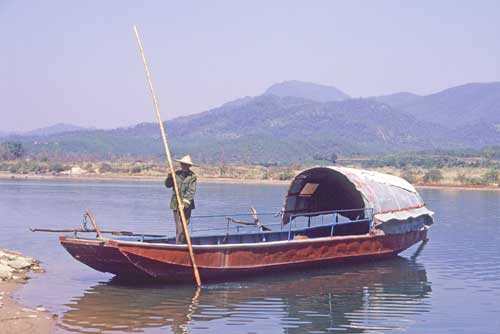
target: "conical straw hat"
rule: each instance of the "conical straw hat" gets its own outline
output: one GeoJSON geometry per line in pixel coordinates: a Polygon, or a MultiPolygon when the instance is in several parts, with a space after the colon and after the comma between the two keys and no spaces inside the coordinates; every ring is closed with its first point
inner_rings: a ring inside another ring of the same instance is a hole
{"type": "Polygon", "coordinates": [[[174,160],[180,163],[189,165],[198,167],[199,166],[193,163],[191,158],[190,155],[186,155],[180,159],[176,159],[174,160]]]}

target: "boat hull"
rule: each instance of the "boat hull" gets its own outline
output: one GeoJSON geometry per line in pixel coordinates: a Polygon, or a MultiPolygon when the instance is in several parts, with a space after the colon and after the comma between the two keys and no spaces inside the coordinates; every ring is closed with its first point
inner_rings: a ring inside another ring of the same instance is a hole
{"type": "Polygon", "coordinates": [[[59,239],[62,246],[77,260],[98,271],[113,274],[118,276],[141,277],[139,278],[147,277],[146,273],[133,265],[123,253],[117,248],[109,244],[105,241],[94,239],[84,239],[61,236],[59,239]]]}
{"type": "MultiPolygon", "coordinates": [[[[323,238],[285,242],[239,245],[232,245],[224,247],[195,247],[195,255],[199,271],[203,281],[222,281],[242,278],[252,275],[326,265],[343,262],[370,261],[396,255],[418,242],[427,238],[427,228],[403,234],[374,236],[370,235],[346,237],[323,238]]],[[[167,282],[194,282],[193,273],[187,248],[180,251],[176,245],[164,245],[112,242],[135,266],[156,279],[167,282]]]]}
{"type": "MultiPolygon", "coordinates": [[[[402,234],[384,235],[383,234],[320,238],[252,244],[243,244],[194,246],[195,256],[200,273],[203,282],[239,279],[252,275],[309,267],[315,267],[344,262],[371,261],[396,255],[418,242],[427,238],[427,227],[420,230],[402,234]]],[[[194,282],[193,273],[187,246],[183,245],[122,241],[117,240],[95,241],[61,237],[61,242],[68,252],[78,260],[99,271],[112,273],[122,277],[143,277],[171,283],[187,283],[194,282]]]]}

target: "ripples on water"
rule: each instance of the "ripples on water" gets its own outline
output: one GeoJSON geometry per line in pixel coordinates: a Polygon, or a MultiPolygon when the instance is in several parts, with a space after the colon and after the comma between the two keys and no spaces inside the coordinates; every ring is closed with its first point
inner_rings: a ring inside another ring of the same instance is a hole
{"type": "MultiPolygon", "coordinates": [[[[436,223],[430,231],[430,240],[416,257],[417,247],[412,248],[399,257],[383,261],[258,277],[239,282],[209,285],[198,290],[190,286],[132,286],[86,267],[72,259],[59,245],[54,235],[28,233],[27,226],[67,227],[80,225],[82,212],[89,207],[102,227],[168,233],[173,232],[166,191],[160,184],[95,182],[91,183],[62,182],[0,181],[0,212],[3,218],[0,245],[16,249],[41,258],[48,272],[34,277],[18,294],[20,300],[33,306],[42,304],[60,315],[57,333],[325,333],[329,332],[360,333],[497,333],[500,326],[500,256],[500,192],[422,190],[421,194],[436,214],[436,223]]],[[[225,212],[245,212],[254,204],[259,212],[276,210],[281,205],[286,186],[228,185],[201,184],[197,198],[197,215],[225,212]]]]}
{"type": "Polygon", "coordinates": [[[363,266],[348,266],[341,269],[317,270],[312,273],[292,273],[276,276],[263,277],[243,282],[209,285],[199,290],[193,287],[143,286],[127,286],[115,280],[93,286],[65,305],[69,309],[63,315],[60,326],[63,330],[79,332],[84,328],[90,331],[101,332],[119,330],[134,332],[143,329],[168,328],[175,332],[181,332],[186,328],[195,333],[212,333],[227,330],[228,326],[237,326],[237,332],[275,333],[279,329],[286,329],[289,333],[310,332],[324,332],[333,328],[382,330],[404,328],[407,324],[408,315],[417,315],[429,311],[428,298],[431,291],[424,268],[411,260],[396,258],[375,264],[367,264],[363,266]]]}

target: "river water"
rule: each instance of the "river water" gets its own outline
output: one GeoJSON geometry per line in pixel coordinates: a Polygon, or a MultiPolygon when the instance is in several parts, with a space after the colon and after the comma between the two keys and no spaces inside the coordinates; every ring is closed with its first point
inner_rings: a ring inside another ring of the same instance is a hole
{"type": "MultiPolygon", "coordinates": [[[[199,290],[189,286],[131,286],[115,280],[109,275],[96,272],[73,259],[59,244],[56,235],[29,232],[28,227],[81,227],[83,211],[91,209],[101,228],[173,234],[172,214],[168,209],[169,193],[160,182],[104,182],[0,180],[0,248],[12,248],[42,260],[47,273],[35,275],[15,296],[20,302],[29,306],[43,305],[58,315],[57,333],[356,333],[498,333],[500,329],[500,192],[422,189],[420,193],[430,208],[436,212],[429,242],[421,247],[415,246],[393,259],[370,263],[364,263],[250,278],[236,282],[208,285],[199,290]]],[[[258,212],[273,212],[280,208],[287,187],[280,185],[199,184],[195,215],[244,212],[254,205],[258,212]]],[[[210,223],[223,226],[223,220],[210,223]]]]}

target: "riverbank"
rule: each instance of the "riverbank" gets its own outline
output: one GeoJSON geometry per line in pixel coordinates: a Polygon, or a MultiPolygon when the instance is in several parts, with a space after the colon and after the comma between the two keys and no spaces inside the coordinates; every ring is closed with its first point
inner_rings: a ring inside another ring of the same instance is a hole
{"type": "MultiPolygon", "coordinates": [[[[96,174],[39,174],[33,173],[19,174],[2,171],[0,171],[0,179],[25,180],[73,181],[105,181],[128,182],[163,182],[165,177],[162,175],[142,175],[114,173],[96,174]]],[[[415,187],[420,188],[435,188],[444,189],[467,190],[500,191],[499,185],[489,185],[458,183],[451,183],[452,178],[448,175],[454,176],[457,172],[444,171],[444,181],[434,183],[430,182],[414,182],[415,187]]],[[[198,178],[200,183],[248,184],[265,185],[288,185],[291,180],[268,179],[236,178],[209,176],[202,176],[198,178]]],[[[394,175],[403,176],[400,170],[392,168],[379,168],[374,170],[394,175]]],[[[478,174],[477,170],[472,172],[472,174],[478,174]]]]}
{"type": "Polygon", "coordinates": [[[500,191],[500,187],[496,186],[480,185],[472,185],[474,184],[467,185],[445,184],[428,184],[422,183],[424,184],[415,184],[415,187],[421,189],[439,189],[460,190],[464,190],[487,191],[500,191]]]}
{"type": "Polygon", "coordinates": [[[2,334],[17,334],[21,333],[40,334],[54,333],[55,323],[54,317],[41,306],[34,309],[28,308],[21,305],[13,298],[13,294],[28,280],[30,272],[42,272],[39,262],[35,259],[23,256],[16,252],[5,250],[0,250],[0,325],[2,334]]]}
{"type": "MultiPolygon", "coordinates": [[[[141,182],[163,182],[166,176],[130,175],[118,175],[109,174],[105,175],[87,174],[76,175],[54,174],[15,174],[8,172],[4,172],[0,171],[0,179],[23,180],[64,180],[87,181],[114,181],[121,182],[119,181],[134,182],[134,181],[141,182]]],[[[289,184],[289,180],[256,179],[245,179],[216,177],[199,177],[198,179],[200,183],[214,183],[237,184],[289,184]]]]}

